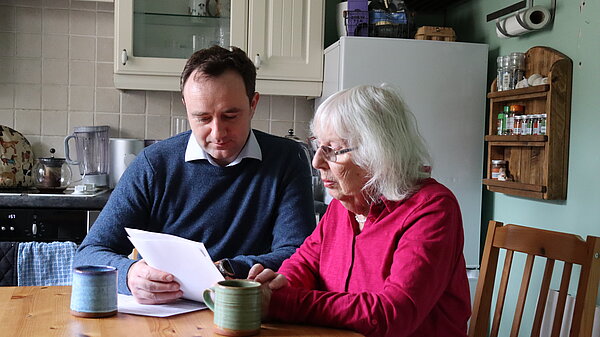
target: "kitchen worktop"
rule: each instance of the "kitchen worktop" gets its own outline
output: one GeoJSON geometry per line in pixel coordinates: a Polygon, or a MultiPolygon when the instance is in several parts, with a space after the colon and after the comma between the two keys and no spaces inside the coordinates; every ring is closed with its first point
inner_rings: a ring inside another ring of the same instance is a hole
{"type": "Polygon", "coordinates": [[[7,192],[0,190],[0,207],[23,208],[48,208],[71,209],[99,210],[103,208],[109,198],[111,191],[107,190],[99,191],[93,194],[87,195],[53,194],[30,193],[26,192],[17,193],[13,192],[7,192]]]}

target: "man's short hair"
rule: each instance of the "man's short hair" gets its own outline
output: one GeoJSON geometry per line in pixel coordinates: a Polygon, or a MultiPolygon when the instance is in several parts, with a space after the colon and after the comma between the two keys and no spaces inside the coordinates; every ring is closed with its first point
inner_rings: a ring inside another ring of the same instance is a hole
{"type": "Polygon", "coordinates": [[[180,80],[180,89],[183,95],[184,85],[192,73],[197,70],[194,81],[201,77],[218,77],[228,70],[232,70],[238,73],[242,78],[244,82],[248,98],[251,101],[255,93],[256,69],[253,63],[247,56],[245,52],[239,48],[235,47],[228,49],[216,45],[209,48],[198,50],[187,61],[182,73],[180,80]]]}

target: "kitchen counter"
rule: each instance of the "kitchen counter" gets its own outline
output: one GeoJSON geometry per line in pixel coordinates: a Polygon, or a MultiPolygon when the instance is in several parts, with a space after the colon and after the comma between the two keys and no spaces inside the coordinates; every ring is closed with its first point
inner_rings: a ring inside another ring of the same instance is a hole
{"type": "Polygon", "coordinates": [[[46,208],[69,209],[101,210],[107,202],[111,192],[110,190],[101,191],[91,195],[50,194],[32,193],[23,192],[21,193],[5,193],[0,189],[0,208],[46,208]]]}

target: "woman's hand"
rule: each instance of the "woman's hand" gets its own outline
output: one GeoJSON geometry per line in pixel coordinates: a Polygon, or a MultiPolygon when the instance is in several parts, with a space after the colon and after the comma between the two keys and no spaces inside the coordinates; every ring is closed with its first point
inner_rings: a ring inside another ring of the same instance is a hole
{"type": "Polygon", "coordinates": [[[270,269],[266,268],[266,269],[260,264],[255,264],[250,270],[248,275],[248,279],[253,280],[262,284],[268,284],[269,289],[274,290],[281,288],[288,285],[288,281],[284,275],[277,273],[270,269]]]}
{"type": "Polygon", "coordinates": [[[248,275],[248,279],[261,283],[262,301],[262,318],[263,320],[267,318],[269,311],[270,300],[272,295],[272,291],[276,289],[282,288],[288,284],[286,277],[284,275],[277,273],[270,269],[266,269],[260,264],[255,264],[250,270],[248,275]]]}
{"type": "Polygon", "coordinates": [[[130,268],[127,275],[127,284],[135,299],[138,303],[145,304],[156,304],[173,302],[182,296],[183,294],[178,283],[174,281],[173,275],[148,266],[143,259],[134,263],[130,268]]]}

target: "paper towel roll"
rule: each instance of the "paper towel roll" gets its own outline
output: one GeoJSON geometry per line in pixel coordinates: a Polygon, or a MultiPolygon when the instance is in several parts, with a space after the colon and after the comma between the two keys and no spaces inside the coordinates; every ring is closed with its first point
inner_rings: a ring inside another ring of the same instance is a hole
{"type": "Polygon", "coordinates": [[[501,38],[507,38],[527,33],[532,31],[541,29],[547,25],[550,21],[551,17],[549,10],[544,7],[538,6],[534,6],[523,11],[519,12],[505,19],[498,22],[496,28],[497,36],[501,38]]]}

